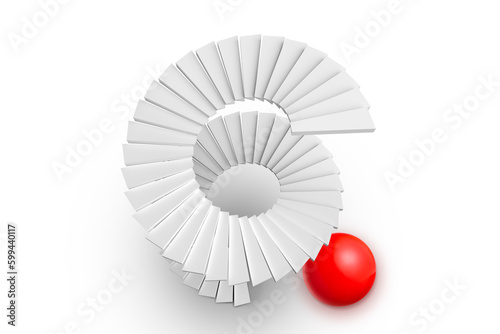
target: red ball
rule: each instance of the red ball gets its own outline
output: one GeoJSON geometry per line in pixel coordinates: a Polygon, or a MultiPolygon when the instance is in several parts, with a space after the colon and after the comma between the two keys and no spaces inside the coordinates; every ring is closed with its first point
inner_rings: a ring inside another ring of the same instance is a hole
{"type": "Polygon", "coordinates": [[[376,265],[374,257],[368,246],[361,240],[353,235],[342,233],[336,233],[331,236],[330,242],[328,246],[323,246],[315,261],[310,260],[303,266],[303,275],[307,288],[314,297],[323,303],[336,306],[343,306],[355,303],[363,298],[370,290],[374,282],[376,274],[376,265]]]}

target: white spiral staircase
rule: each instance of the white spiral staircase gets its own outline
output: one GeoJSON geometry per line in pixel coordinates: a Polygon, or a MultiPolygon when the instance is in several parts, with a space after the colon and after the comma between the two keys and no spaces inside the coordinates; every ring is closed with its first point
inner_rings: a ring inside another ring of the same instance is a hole
{"type": "Polygon", "coordinates": [[[129,124],[127,142],[124,146],[125,167],[123,173],[128,189],[126,195],[136,212],[134,217],[147,231],[147,238],[161,249],[161,254],[171,262],[171,270],[181,277],[185,284],[198,290],[199,295],[215,298],[215,302],[233,302],[235,306],[250,303],[249,284],[257,285],[271,278],[277,281],[291,271],[298,272],[309,258],[314,260],[323,244],[327,244],[334,229],[338,226],[339,212],[342,208],[341,193],[343,189],[338,176],[339,172],[330,153],[313,134],[327,134],[374,131],[374,126],[368,111],[369,106],[354,81],[345,73],[343,68],[321,52],[302,43],[280,37],[254,35],[231,38],[207,45],[185,56],[165,71],[146,93],[145,100],[138,103],[134,118],[129,124]],[[256,164],[268,168],[279,180],[279,196],[268,211],[252,216],[230,214],[214,204],[208,197],[218,177],[229,170],[246,164],[256,164]],[[217,113],[226,106],[246,99],[258,99],[275,104],[281,112],[234,112],[222,116],[217,113]]]}

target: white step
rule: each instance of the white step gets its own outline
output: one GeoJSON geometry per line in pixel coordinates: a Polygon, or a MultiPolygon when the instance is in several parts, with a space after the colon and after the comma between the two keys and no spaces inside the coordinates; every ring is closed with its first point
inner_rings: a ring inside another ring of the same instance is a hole
{"type": "Polygon", "coordinates": [[[230,104],[234,103],[234,99],[232,91],[230,86],[227,80],[225,71],[219,55],[216,43],[212,42],[197,50],[196,53],[201,62],[203,66],[210,78],[223,99],[225,104],[230,104]]]}
{"type": "Polygon", "coordinates": [[[339,220],[339,209],[330,207],[300,202],[281,199],[278,199],[277,204],[281,206],[308,216],[322,222],[332,226],[337,229],[339,220]]]}
{"type": "Polygon", "coordinates": [[[213,182],[202,177],[198,175],[196,175],[195,179],[198,183],[200,186],[200,188],[203,188],[209,190],[211,187],[213,183],[213,182]]]}
{"type": "Polygon", "coordinates": [[[175,209],[188,198],[193,195],[195,196],[199,196],[198,186],[195,180],[192,180],[164,197],[142,209],[134,214],[134,218],[147,230],[149,230],[157,225],[175,209]]]}
{"type": "Polygon", "coordinates": [[[243,146],[245,154],[245,163],[252,163],[254,154],[255,144],[256,129],[257,125],[258,111],[252,112],[247,112],[241,113],[242,134],[243,146]]]}
{"type": "MultiPolygon", "coordinates": [[[[179,69],[190,81],[207,100],[218,110],[224,108],[224,101],[210,79],[207,75],[201,64],[196,56],[193,52],[190,52],[180,59],[176,64],[179,69]]],[[[214,112],[212,115],[216,113],[214,112]]]]}
{"type": "Polygon", "coordinates": [[[285,185],[280,186],[280,192],[315,191],[343,191],[343,187],[337,174],[330,175],[314,178],[285,185]]]}
{"type": "Polygon", "coordinates": [[[257,76],[255,93],[255,97],[259,99],[263,99],[267,87],[274,69],[283,45],[284,39],[283,37],[267,36],[262,37],[261,51],[259,59],[258,71],[257,76]]]}
{"type": "Polygon", "coordinates": [[[310,191],[306,192],[281,192],[279,198],[281,198],[301,202],[314,204],[336,208],[341,209],[343,208],[342,203],[341,195],[340,191],[310,191]]]}
{"type": "Polygon", "coordinates": [[[255,286],[273,277],[272,276],[256,237],[250,225],[250,223],[247,217],[240,217],[240,223],[244,244],[252,285],[255,286]]]}
{"type": "Polygon", "coordinates": [[[204,127],[201,131],[198,136],[198,141],[201,145],[204,148],[223,170],[226,170],[230,168],[230,165],[224,154],[223,154],[216,141],[213,137],[208,128],[209,127],[204,127]]]}
{"type": "Polygon", "coordinates": [[[256,81],[259,61],[261,39],[261,35],[253,35],[251,36],[244,36],[240,37],[240,47],[241,59],[242,73],[244,93],[245,98],[251,99],[253,100],[255,96],[256,81]]]}
{"type": "Polygon", "coordinates": [[[247,304],[251,302],[250,297],[249,291],[247,283],[240,283],[242,284],[235,285],[234,288],[234,305],[235,307],[247,304]]]}
{"type": "Polygon", "coordinates": [[[193,121],[180,116],[165,109],[143,100],[139,100],[134,116],[134,120],[144,123],[150,124],[193,134],[196,135],[201,129],[202,125],[193,121]]]}
{"type": "Polygon", "coordinates": [[[257,127],[256,132],[255,147],[254,152],[253,163],[260,164],[261,159],[268,141],[275,119],[275,114],[271,113],[259,113],[257,127]]]}
{"type": "Polygon", "coordinates": [[[305,252],[294,242],[264,214],[259,215],[259,219],[267,232],[279,249],[284,256],[296,274],[309,259],[305,252]]]}
{"type": "Polygon", "coordinates": [[[317,137],[313,136],[308,136],[302,138],[299,142],[290,149],[286,154],[277,164],[272,167],[273,172],[276,174],[313,149],[317,146],[321,144],[321,140],[317,137]]]}
{"type": "Polygon", "coordinates": [[[168,245],[181,227],[194,211],[199,203],[200,203],[203,196],[199,196],[201,192],[198,190],[189,197],[175,210],[150,230],[146,238],[159,247],[163,249],[168,245]]]}
{"type": "Polygon", "coordinates": [[[291,122],[329,115],[350,110],[369,107],[368,103],[363,96],[360,91],[356,88],[343,93],[336,96],[303,109],[289,115],[291,122]]]}
{"type": "Polygon", "coordinates": [[[206,276],[206,280],[227,280],[228,274],[229,229],[229,214],[226,212],[220,212],[219,219],[207,267],[206,276]]]}
{"type": "Polygon", "coordinates": [[[283,255],[277,246],[262,225],[261,221],[256,217],[254,216],[249,218],[250,224],[258,241],[267,263],[275,281],[278,281],[291,271],[292,269],[283,255]]]}
{"type": "Polygon", "coordinates": [[[275,152],[277,148],[290,128],[290,125],[287,118],[283,117],[276,117],[263,154],[260,163],[262,165],[267,165],[269,161],[275,152]]]}
{"type": "Polygon", "coordinates": [[[180,173],[137,187],[125,192],[125,194],[131,204],[136,211],[141,209],[147,205],[170,193],[176,189],[192,180],[196,176],[192,170],[187,170],[180,173]]]}
{"type": "Polygon", "coordinates": [[[244,100],[243,82],[242,80],[241,67],[238,37],[233,37],[217,42],[218,47],[223,63],[235,100],[240,101],[244,100]]]}
{"type": "Polygon", "coordinates": [[[293,67],[306,47],[307,44],[287,39],[285,39],[282,49],[265,93],[264,96],[266,100],[272,100],[274,96],[287,76],[290,72],[293,67]]]}
{"type": "Polygon", "coordinates": [[[332,78],[345,70],[343,67],[331,59],[330,58],[326,58],[317,66],[298,84],[293,89],[280,103],[280,106],[287,111],[288,107],[294,103],[298,100],[307,95],[332,78]]]}
{"type": "Polygon", "coordinates": [[[192,168],[193,164],[192,159],[188,158],[171,161],[153,163],[140,165],[130,166],[122,168],[122,173],[124,177],[126,184],[129,189],[137,187],[181,172],[192,168]]]}
{"type": "Polygon", "coordinates": [[[333,227],[323,222],[317,220],[307,215],[299,213],[279,205],[274,205],[271,210],[275,213],[281,216],[285,219],[299,227],[317,239],[325,244],[329,243],[330,237],[334,230],[333,227]]]}
{"type": "Polygon", "coordinates": [[[125,165],[129,166],[133,165],[153,163],[157,162],[177,160],[191,157],[193,154],[193,148],[185,146],[160,145],[138,144],[124,144],[123,147],[125,165]]]}
{"type": "Polygon", "coordinates": [[[268,210],[265,215],[289,237],[294,242],[313,260],[315,259],[320,250],[323,245],[322,241],[319,240],[308,233],[296,224],[292,223],[272,210],[268,210]]]}
{"type": "Polygon", "coordinates": [[[198,142],[194,145],[193,154],[193,158],[195,159],[212,172],[216,175],[220,175],[224,172],[223,168],[219,165],[207,151],[203,148],[199,142],[198,142]]]}
{"type": "Polygon", "coordinates": [[[184,279],[182,283],[199,291],[204,280],[204,275],[197,274],[193,273],[188,273],[184,279]]]}
{"type": "Polygon", "coordinates": [[[352,110],[340,112],[329,115],[296,121],[292,127],[293,134],[328,134],[349,133],[372,132],[375,130],[375,126],[368,111],[368,108],[361,108],[352,110]]]}
{"type": "Polygon", "coordinates": [[[240,225],[238,216],[232,215],[229,218],[229,253],[228,276],[228,285],[234,285],[249,282],[250,278],[248,271],[247,261],[245,253],[240,225]]]}
{"type": "Polygon", "coordinates": [[[180,97],[158,82],[154,80],[145,95],[145,100],[158,106],[199,124],[205,124],[208,118],[205,114],[185,101],[180,97]]]}
{"type": "Polygon", "coordinates": [[[212,207],[208,214],[204,223],[183,266],[183,270],[200,274],[205,274],[207,267],[213,240],[215,236],[215,233],[219,219],[220,209],[216,207],[212,207]]]}
{"type": "Polygon", "coordinates": [[[269,161],[266,166],[270,169],[273,169],[279,162],[297,143],[303,139],[303,136],[297,136],[291,134],[291,130],[289,130],[282,140],[269,161]]]}
{"type": "Polygon", "coordinates": [[[215,118],[209,122],[207,126],[210,128],[210,131],[215,139],[226,159],[231,166],[236,166],[238,163],[235,153],[233,150],[229,136],[226,130],[226,127],[222,118],[223,117],[219,117],[215,118]]]}
{"type": "Polygon", "coordinates": [[[281,185],[311,178],[333,174],[338,174],[339,170],[333,161],[331,153],[322,145],[319,145],[289,165],[278,173],[277,174],[281,185]]]}
{"type": "Polygon", "coordinates": [[[184,263],[197,235],[207,216],[212,204],[209,200],[203,198],[200,203],[192,214],[175,236],[174,238],[166,248],[162,255],[169,259],[180,263],[184,263]]]}
{"type": "Polygon", "coordinates": [[[327,55],[324,53],[311,47],[307,46],[297,61],[292,68],[276,93],[273,98],[273,102],[280,104],[283,99],[317,66],[321,63],[322,60],[326,58],[327,55]]]}
{"type": "Polygon", "coordinates": [[[204,113],[205,115],[210,116],[215,113],[215,108],[191,83],[179,70],[175,65],[170,65],[162,74],[159,78],[159,81],[186,101],[204,113]]]}
{"type": "Polygon", "coordinates": [[[244,151],[242,133],[240,113],[236,112],[223,117],[231,142],[232,146],[236,156],[238,163],[241,164],[245,163],[245,155],[244,151]]]}
{"type": "Polygon", "coordinates": [[[182,271],[182,265],[178,263],[174,262],[173,261],[170,267],[170,271],[171,271],[175,274],[182,279],[184,279],[187,275],[189,273],[182,271]]]}
{"type": "Polygon", "coordinates": [[[208,281],[205,279],[200,289],[198,294],[201,296],[209,297],[211,298],[215,298],[217,293],[219,282],[220,281],[208,281]]]}
{"type": "Polygon", "coordinates": [[[351,90],[359,88],[359,86],[346,72],[342,72],[327,81],[323,84],[288,107],[286,110],[288,114],[292,114],[306,108],[334,97],[351,90]]]}
{"type": "Polygon", "coordinates": [[[194,159],[193,160],[193,169],[196,175],[204,178],[213,182],[217,181],[217,175],[205,166],[198,161],[194,159]]]}
{"type": "Polygon", "coordinates": [[[164,144],[184,146],[185,145],[194,145],[197,136],[190,134],[160,127],[143,123],[134,122],[130,121],[128,125],[127,136],[127,140],[129,143],[150,144],[164,144]]]}
{"type": "Polygon", "coordinates": [[[221,280],[217,291],[216,299],[216,303],[232,303],[233,301],[233,286],[229,286],[227,281],[223,280],[221,280]]]}

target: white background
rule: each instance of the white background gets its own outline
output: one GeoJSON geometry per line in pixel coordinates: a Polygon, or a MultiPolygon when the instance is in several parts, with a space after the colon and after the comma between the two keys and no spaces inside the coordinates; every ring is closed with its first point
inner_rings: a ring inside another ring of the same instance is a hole
{"type": "MultiPolygon", "coordinates": [[[[357,333],[418,333],[421,327],[410,324],[409,317],[439,298],[447,280],[456,280],[467,288],[425,328],[424,333],[498,332],[500,228],[499,201],[500,86],[456,129],[442,119],[447,109],[473,95],[482,75],[500,81],[499,9],[493,0],[457,1],[401,0],[399,13],[349,61],[341,49],[342,42],[353,44],[357,28],[362,29],[374,19],[370,13],[388,8],[389,1],[338,1],[232,0],[233,8],[219,17],[211,0],[181,1],[144,0],[140,1],[69,1],[16,52],[8,38],[9,33],[21,34],[24,16],[30,20],[41,8],[36,0],[1,2],[0,15],[2,37],[0,71],[1,104],[0,225],[4,238],[7,221],[18,224],[19,288],[18,326],[11,333],[65,333],[64,328],[75,321],[81,333],[237,333],[238,318],[247,319],[258,308],[253,304],[233,309],[232,305],[215,305],[212,300],[198,297],[194,290],[181,284],[132,218],[133,210],[122,193],[126,189],[120,172],[127,122],[114,112],[124,94],[135,92],[148,75],[148,68],[164,68],[191,50],[234,35],[260,34],[284,36],[308,43],[344,65],[367,97],[377,129],[373,134],[321,136],[339,166],[345,191],[340,231],[354,234],[369,244],[377,260],[377,280],[370,294],[360,303],[344,308],[329,308],[316,301],[302,284],[294,291],[295,284],[270,282],[251,292],[254,302],[267,301],[273,289],[283,291],[286,299],[252,331],[259,333],[301,333],[306,332],[357,333]],[[398,169],[398,156],[408,157],[417,147],[414,141],[429,138],[435,128],[443,128],[448,138],[392,192],[383,174],[398,169]],[[83,162],[59,181],[51,166],[54,161],[64,163],[67,146],[74,148],[84,138],[82,131],[96,129],[103,118],[113,121],[113,129],[83,162]],[[78,307],[107,287],[114,273],[123,269],[135,278],[91,321],[77,312],[78,307]]],[[[2,273],[1,308],[6,304],[6,288],[2,273]]],[[[0,262],[6,263],[5,243],[2,239],[0,262]]],[[[2,310],[0,332],[5,333],[6,319],[2,310]]]]}

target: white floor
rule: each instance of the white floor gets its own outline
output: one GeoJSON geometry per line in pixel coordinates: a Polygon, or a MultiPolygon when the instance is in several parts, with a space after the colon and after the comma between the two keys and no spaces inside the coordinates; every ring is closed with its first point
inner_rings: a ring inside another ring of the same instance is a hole
{"type": "MultiPolygon", "coordinates": [[[[301,333],[307,331],[346,333],[456,333],[487,332],[497,327],[499,289],[498,255],[500,251],[498,198],[500,162],[498,158],[500,86],[485,84],[490,76],[493,82],[500,81],[497,7],[490,1],[401,1],[399,7],[390,1],[314,1],[295,3],[288,1],[216,1],[227,5],[222,21],[211,1],[170,2],[74,1],[61,6],[49,21],[14,51],[8,33],[22,34],[23,16],[31,20],[42,9],[36,1],[3,2],[0,6],[0,19],[4,40],[1,49],[0,77],[2,116],[0,138],[2,144],[0,240],[4,262],[6,223],[18,224],[19,312],[17,333],[150,333],[183,332],[192,333],[301,333]],[[278,283],[268,282],[253,291],[250,306],[215,305],[211,298],[200,298],[192,288],[182,285],[132,216],[134,212],[123,193],[127,189],[119,169],[124,166],[121,145],[125,142],[127,123],[138,96],[144,95],[144,85],[189,51],[214,40],[255,33],[283,36],[308,43],[343,64],[369,102],[377,129],[375,133],[320,136],[340,169],[344,192],[339,231],[355,234],[371,246],[377,261],[377,279],[372,291],[361,303],[345,308],[330,308],[317,303],[297,276],[288,277],[278,283]],[[85,132],[95,140],[87,157],[69,160],[71,172],[55,174],[52,163],[67,164],[68,150],[84,149],[85,132]],[[377,15],[386,25],[379,29],[373,12],[389,11],[391,17],[377,15]],[[376,29],[364,40],[358,29],[376,29]],[[418,166],[401,165],[400,159],[415,161],[418,166]]],[[[7,288],[2,278],[0,290],[4,296],[7,288]]]]}

